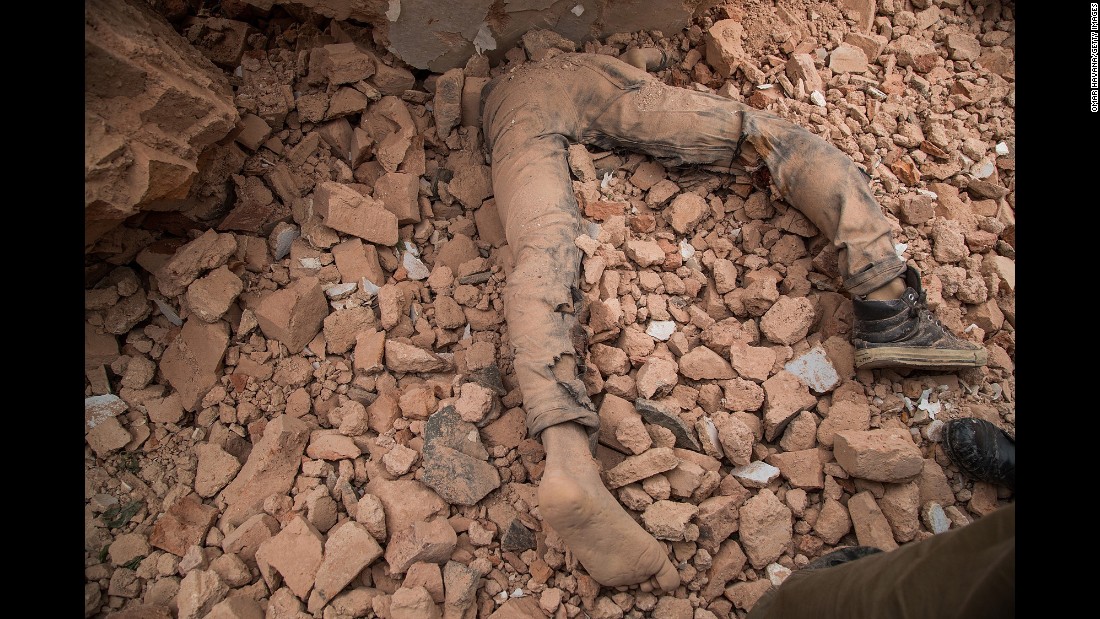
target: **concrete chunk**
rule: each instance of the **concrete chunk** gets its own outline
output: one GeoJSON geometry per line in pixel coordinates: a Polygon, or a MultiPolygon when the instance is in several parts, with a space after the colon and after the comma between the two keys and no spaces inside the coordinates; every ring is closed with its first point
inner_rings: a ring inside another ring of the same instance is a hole
{"type": "Polygon", "coordinates": [[[316,576],[323,559],[324,538],[307,519],[300,515],[294,515],[278,534],[262,544],[256,554],[256,560],[261,572],[271,588],[274,584],[269,576],[272,570],[277,571],[282,577],[285,583],[299,599],[306,600],[315,583],[316,576]]]}
{"type": "Polygon", "coordinates": [[[779,372],[764,382],[763,386],[766,397],[764,419],[765,439],[770,441],[775,439],[785,428],[788,423],[800,412],[816,405],[817,399],[811,394],[806,386],[794,375],[784,370],[779,372]]]}
{"type": "Polygon", "coordinates": [[[617,488],[675,468],[679,463],[679,459],[671,448],[653,448],[639,455],[627,457],[619,464],[604,474],[610,488],[617,488]]]}
{"type": "Polygon", "coordinates": [[[257,321],[265,336],[279,340],[292,353],[300,352],[317,334],[321,329],[324,319],[329,314],[329,306],[318,279],[314,277],[304,277],[293,282],[285,288],[271,293],[262,298],[255,311],[257,321]]]}
{"type": "Polygon", "coordinates": [[[261,510],[263,502],[270,495],[288,493],[300,466],[300,461],[310,434],[309,427],[302,421],[281,414],[268,422],[262,438],[253,447],[245,464],[234,480],[222,491],[221,498],[227,503],[223,516],[230,523],[236,525],[261,510]]]}
{"type": "Polygon", "coordinates": [[[837,432],[834,447],[834,455],[838,463],[852,476],[879,482],[899,483],[909,481],[921,472],[924,462],[919,449],[903,430],[883,430],[858,431],[850,430],[837,432]]]}
{"type": "Polygon", "coordinates": [[[783,368],[794,375],[802,382],[809,387],[816,393],[823,394],[835,389],[841,383],[841,378],[829,359],[825,350],[822,346],[818,345],[787,363],[783,368]]]}
{"type": "Polygon", "coordinates": [[[353,189],[337,182],[327,181],[317,186],[314,192],[314,209],[322,218],[328,227],[379,245],[392,246],[397,243],[398,216],[384,208],[383,203],[373,198],[364,196],[353,189]]]}
{"type": "Polygon", "coordinates": [[[385,559],[389,565],[392,574],[403,574],[413,563],[421,562],[443,563],[449,558],[457,543],[457,534],[444,517],[426,522],[417,522],[393,534],[385,551],[385,559]]]}
{"type": "Polygon", "coordinates": [[[354,579],[362,570],[371,564],[383,554],[382,548],[364,525],[354,521],[347,521],[330,532],[325,542],[323,559],[316,572],[315,585],[315,595],[324,603],[328,603],[354,579]]]}
{"type": "Polygon", "coordinates": [[[887,551],[898,548],[889,523],[879,507],[870,491],[865,491],[856,494],[849,499],[848,508],[859,544],[878,548],[887,551]]]}
{"type": "Polygon", "coordinates": [[[792,512],[770,490],[764,489],[747,501],[740,509],[740,521],[739,536],[748,557],[754,568],[760,569],[780,557],[792,541],[792,512]]]}
{"type": "Polygon", "coordinates": [[[217,508],[202,503],[200,498],[194,494],[188,494],[175,502],[155,523],[149,539],[150,545],[182,557],[186,554],[187,549],[202,542],[218,514],[217,508]]]}
{"type": "Polygon", "coordinates": [[[188,319],[180,332],[164,352],[160,361],[160,369],[166,379],[178,393],[184,409],[194,412],[208,391],[217,383],[229,339],[229,329],[227,324],[222,321],[210,324],[197,319],[188,319]]]}

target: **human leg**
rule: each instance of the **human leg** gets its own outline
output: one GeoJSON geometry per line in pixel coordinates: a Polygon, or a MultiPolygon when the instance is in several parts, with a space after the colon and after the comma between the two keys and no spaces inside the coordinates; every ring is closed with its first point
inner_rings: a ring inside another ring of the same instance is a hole
{"type": "Polygon", "coordinates": [[[572,192],[567,161],[568,142],[560,128],[570,120],[568,107],[549,108],[539,105],[554,97],[552,84],[518,77],[516,82],[496,86],[486,101],[486,131],[492,151],[492,171],[495,199],[515,260],[505,293],[505,310],[517,378],[523,391],[529,435],[541,438],[546,452],[546,467],[538,489],[540,513],[594,579],[607,586],[639,584],[643,590],[669,591],[679,586],[680,578],[661,545],[635,522],[604,486],[591,451],[590,435],[598,426],[598,418],[578,374],[578,359],[583,359],[584,346],[577,321],[579,251],[573,240],[582,233],[577,206],[572,192]]]}
{"type": "Polygon", "coordinates": [[[746,144],[764,161],[780,194],[829,238],[838,252],[838,264],[845,289],[852,295],[856,319],[854,341],[858,368],[894,367],[951,369],[984,365],[988,356],[982,346],[963,341],[944,328],[927,307],[919,274],[896,255],[890,224],[874,199],[862,173],[846,155],[820,137],[775,116],[715,95],[667,86],[641,70],[609,57],[587,55],[575,60],[596,76],[584,82],[612,83],[618,90],[602,87],[600,104],[579,110],[578,139],[608,148],[625,148],[650,154],[669,165],[695,164],[713,166],[752,165],[754,154],[745,155],[746,144]]]}

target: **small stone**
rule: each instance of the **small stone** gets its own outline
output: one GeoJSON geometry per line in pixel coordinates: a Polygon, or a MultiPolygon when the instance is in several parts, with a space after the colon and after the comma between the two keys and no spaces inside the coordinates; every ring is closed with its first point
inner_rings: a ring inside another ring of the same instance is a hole
{"type": "Polygon", "coordinates": [[[257,601],[243,595],[235,595],[220,602],[211,609],[210,613],[206,614],[202,619],[264,619],[265,612],[257,601]]]}
{"type": "Polygon", "coordinates": [[[192,570],[181,581],[176,600],[178,611],[177,615],[178,619],[199,619],[204,617],[220,602],[224,599],[229,589],[217,573],[211,570],[192,570]]]}
{"type": "Polygon", "coordinates": [[[332,181],[325,181],[317,186],[313,195],[314,211],[323,218],[325,225],[335,230],[358,237],[369,242],[385,246],[394,246],[398,240],[398,216],[386,209],[381,201],[363,195],[348,186],[332,181]]]}
{"type": "Polygon", "coordinates": [[[209,323],[217,321],[225,314],[244,288],[244,282],[227,267],[223,265],[201,278],[196,280],[188,286],[186,297],[188,307],[202,320],[209,323]]]}
{"type": "Polygon", "coordinates": [[[329,314],[329,305],[324,295],[318,279],[313,277],[304,277],[295,281],[285,288],[271,293],[262,298],[255,310],[256,318],[261,329],[266,337],[279,340],[292,353],[300,352],[317,334],[321,329],[324,319],[329,314]]]}
{"type": "Polygon", "coordinates": [[[921,472],[924,462],[919,449],[913,443],[907,432],[900,430],[882,430],[859,431],[849,430],[837,432],[834,447],[834,455],[838,463],[852,476],[874,481],[897,483],[908,481],[921,472]]]}
{"type": "Polygon", "coordinates": [[[734,378],[736,374],[728,362],[708,347],[704,346],[697,346],[679,359],[679,372],[683,375],[694,380],[715,379],[721,380],[734,378]]]}
{"type": "Polygon", "coordinates": [[[895,541],[902,543],[912,540],[917,534],[919,530],[919,519],[920,493],[919,486],[915,481],[905,484],[892,484],[887,487],[882,498],[878,502],[880,508],[892,528],[895,541]]]}
{"type": "Polygon", "coordinates": [[[174,298],[184,293],[188,286],[204,272],[221,267],[237,250],[237,241],[233,234],[227,233],[220,234],[210,228],[202,235],[179,248],[172,257],[155,272],[159,290],[165,297],[174,298]]]}
{"type": "Polygon", "coordinates": [[[271,570],[277,571],[287,585],[299,599],[306,600],[314,584],[318,569],[322,562],[324,539],[315,527],[301,515],[295,515],[283,528],[279,533],[261,545],[256,554],[256,561],[269,586],[273,585],[271,570]]]}
{"type": "Polygon", "coordinates": [[[195,477],[195,491],[200,497],[208,498],[213,496],[224,487],[236,476],[242,465],[237,458],[227,453],[216,444],[208,443],[202,443],[195,447],[198,462],[195,477]]]}
{"type": "Polygon", "coordinates": [[[687,525],[699,508],[688,503],[682,503],[665,500],[660,500],[647,507],[642,516],[642,520],[646,529],[657,538],[675,541],[685,541],[687,534],[687,525]]]}
{"type": "Polygon", "coordinates": [[[421,469],[423,483],[437,492],[442,498],[450,503],[461,505],[474,505],[500,485],[500,478],[497,468],[486,462],[441,444],[431,444],[424,447],[424,462],[421,469]]]}
{"type": "Polygon", "coordinates": [[[776,353],[772,348],[752,346],[744,342],[736,341],[730,347],[730,358],[732,367],[740,377],[760,382],[767,380],[775,363],[776,353]]]}
{"type": "Polygon", "coordinates": [[[460,394],[454,405],[455,409],[463,420],[476,424],[484,420],[493,408],[494,402],[494,392],[487,388],[475,382],[463,383],[460,389],[460,394]]]}
{"type": "Polygon", "coordinates": [[[665,254],[663,249],[654,241],[639,240],[632,240],[627,242],[625,252],[628,257],[643,268],[655,265],[663,264],[665,260],[665,254]]]}
{"type": "Polygon", "coordinates": [[[462,95],[465,78],[462,68],[455,68],[447,71],[437,80],[433,104],[437,134],[441,140],[446,140],[452,129],[459,124],[462,114],[462,95]]]}
{"type": "Polygon", "coordinates": [[[440,610],[433,601],[429,592],[422,585],[409,588],[403,586],[396,591],[391,598],[389,609],[389,618],[394,619],[438,619],[442,616],[440,610]]]}
{"type": "Polygon", "coordinates": [[[335,432],[331,430],[315,430],[311,434],[309,442],[305,452],[308,457],[320,460],[332,460],[353,459],[361,455],[361,450],[352,438],[335,432]]]}
{"type": "Polygon", "coordinates": [[[400,444],[396,444],[383,456],[382,460],[387,472],[396,477],[406,474],[412,467],[419,455],[416,451],[400,444]]]}
{"type": "Polygon", "coordinates": [[[817,399],[810,393],[808,388],[796,376],[784,370],[777,373],[763,383],[763,387],[766,397],[764,416],[765,439],[770,441],[775,439],[785,429],[787,424],[800,412],[817,404],[817,399]]]}
{"type": "Polygon", "coordinates": [[[672,200],[668,213],[669,222],[675,231],[681,234],[687,234],[694,231],[706,216],[709,211],[709,207],[704,199],[696,193],[682,193],[672,200]]]}
{"type": "Polygon", "coordinates": [[[824,90],[824,85],[820,75],[815,68],[812,57],[809,54],[799,53],[792,55],[790,60],[785,64],[785,73],[791,83],[796,85],[799,80],[803,80],[807,92],[824,90]]]}
{"type": "Polygon", "coordinates": [[[252,515],[261,511],[263,501],[271,495],[288,493],[293,484],[310,434],[305,422],[281,414],[268,422],[264,430],[263,437],[254,445],[245,464],[235,478],[222,492],[221,496],[227,505],[222,515],[225,521],[235,525],[239,524],[252,515]]]}
{"type": "Polygon", "coordinates": [[[825,498],[813,530],[826,543],[832,545],[836,543],[851,530],[851,520],[847,509],[837,500],[830,498],[825,498]]]}
{"type": "Polygon", "coordinates": [[[849,499],[848,508],[859,544],[871,546],[887,551],[896,549],[898,546],[894,539],[890,525],[879,507],[870,491],[865,491],[856,494],[849,499]]]}
{"type": "Polygon", "coordinates": [[[755,441],[752,430],[745,425],[743,421],[737,417],[718,410],[713,417],[713,423],[718,435],[724,455],[735,467],[749,466],[755,441]]]}
{"type": "Polygon", "coordinates": [[[168,382],[179,394],[181,404],[187,411],[194,411],[206,394],[217,382],[229,340],[229,327],[224,321],[208,324],[196,319],[188,319],[176,338],[170,343],[160,359],[160,370],[168,382]]]}
{"type": "Polygon", "coordinates": [[[784,478],[788,480],[792,487],[810,490],[821,490],[824,486],[824,475],[817,448],[804,450],[778,453],[768,456],[767,462],[777,467],[784,478]]]}
{"type": "Polygon", "coordinates": [[[353,580],[363,569],[370,565],[383,554],[382,548],[364,525],[354,521],[347,521],[330,531],[324,546],[323,558],[316,572],[314,592],[323,603],[329,602],[353,580]]]}
{"type": "Polygon", "coordinates": [[[525,526],[517,519],[513,519],[501,537],[501,549],[508,550],[518,553],[535,547],[535,539],[534,532],[529,529],[525,526]]]}
{"type": "Polygon", "coordinates": [[[425,562],[442,563],[449,558],[457,543],[457,535],[445,518],[437,518],[430,521],[415,522],[391,535],[389,542],[385,550],[385,558],[392,574],[402,574],[413,564],[421,561],[425,562]]]}
{"type": "Polygon", "coordinates": [[[119,535],[110,545],[108,549],[111,565],[116,567],[124,565],[138,558],[143,558],[149,554],[150,550],[150,546],[143,535],[134,533],[119,535]]]}
{"type": "Polygon", "coordinates": [[[836,73],[863,73],[867,70],[868,60],[866,52],[861,48],[846,43],[842,43],[835,48],[829,55],[829,67],[836,73]]]}
{"type": "Polygon", "coordinates": [[[816,393],[823,394],[832,390],[840,384],[841,379],[828,357],[824,348],[818,345],[787,363],[783,368],[794,375],[816,393]]]}
{"type": "Polygon", "coordinates": [[[734,467],[730,474],[747,487],[758,488],[764,488],[780,475],[780,470],[776,467],[769,464],[763,461],[756,461],[743,466],[734,467]]]}
{"type": "Polygon", "coordinates": [[[768,579],[775,588],[779,586],[791,575],[792,570],[784,566],[777,563],[772,563],[766,566],[765,571],[768,579]]]}
{"type": "Polygon", "coordinates": [[[621,463],[605,473],[605,478],[610,488],[618,488],[675,468],[679,463],[679,459],[671,448],[664,448],[658,447],[649,450],[639,455],[627,457],[621,463]]]}
{"type": "Polygon", "coordinates": [[[640,394],[647,398],[669,394],[678,382],[677,374],[678,368],[676,362],[660,357],[651,357],[639,368],[636,378],[636,383],[640,394]]]}
{"type": "Polygon", "coordinates": [[[658,341],[667,341],[676,330],[676,323],[670,320],[668,321],[649,321],[646,331],[646,334],[658,341]]]}
{"type": "Polygon", "coordinates": [[[426,373],[443,371],[452,366],[448,361],[429,351],[394,340],[386,339],[385,344],[385,364],[392,370],[398,372],[421,372],[426,373]]]}
{"type": "Polygon", "coordinates": [[[410,567],[402,584],[403,587],[411,587],[420,586],[427,590],[436,604],[445,602],[442,571],[439,565],[434,563],[419,562],[414,564],[410,567]]]}
{"type": "Polygon", "coordinates": [[[927,528],[935,534],[946,532],[949,528],[951,523],[946,514],[943,507],[938,503],[934,502],[929,502],[924,505],[921,511],[922,520],[927,528]]]}
{"type": "Polygon", "coordinates": [[[663,403],[644,399],[637,399],[634,406],[646,422],[670,430],[675,438],[675,447],[699,452],[702,448],[694,434],[692,428],[683,421],[678,414],[670,410],[663,403]]]}
{"type": "Polygon", "coordinates": [[[376,541],[385,541],[387,534],[385,512],[381,501],[376,497],[370,494],[364,494],[357,503],[354,517],[356,521],[363,524],[376,541]]]}
{"type": "Polygon", "coordinates": [[[212,506],[203,504],[196,494],[188,494],[175,502],[155,523],[149,538],[150,545],[172,553],[180,557],[184,556],[188,548],[202,543],[218,514],[218,509],[212,506]]]}
{"type": "Polygon", "coordinates": [[[573,174],[576,178],[583,182],[596,181],[596,171],[591,156],[583,144],[572,144],[568,150],[568,163],[573,174]]]}
{"type": "Polygon", "coordinates": [[[740,522],[739,535],[746,554],[755,569],[760,569],[781,556],[792,540],[792,513],[770,490],[764,489],[744,503],[740,510],[740,522]]]}
{"type": "Polygon", "coordinates": [[[813,322],[815,314],[812,303],[804,297],[792,297],[782,296],[767,311],[760,320],[760,330],[769,340],[779,344],[791,345],[804,338],[813,322]]]}

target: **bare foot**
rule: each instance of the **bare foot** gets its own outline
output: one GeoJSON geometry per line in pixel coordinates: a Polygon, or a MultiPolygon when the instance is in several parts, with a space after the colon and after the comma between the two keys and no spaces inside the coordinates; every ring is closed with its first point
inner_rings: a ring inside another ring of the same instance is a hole
{"type": "Polygon", "coordinates": [[[675,589],[680,583],[679,573],[668,559],[662,546],[633,520],[605,487],[588,449],[587,437],[583,428],[573,422],[546,428],[542,437],[547,456],[545,470],[538,489],[540,510],[543,516],[595,580],[605,586],[639,585],[643,591],[665,592],[675,589]]]}

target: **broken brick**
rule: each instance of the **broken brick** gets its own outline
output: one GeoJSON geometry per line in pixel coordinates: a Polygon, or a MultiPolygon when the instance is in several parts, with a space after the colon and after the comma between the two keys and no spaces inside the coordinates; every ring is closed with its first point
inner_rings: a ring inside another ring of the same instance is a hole
{"type": "Polygon", "coordinates": [[[183,409],[194,412],[208,391],[217,383],[229,339],[229,329],[227,324],[221,321],[210,324],[198,320],[188,319],[177,336],[163,353],[160,362],[160,369],[168,383],[178,392],[183,409]]]}
{"type": "Polygon", "coordinates": [[[284,582],[299,599],[305,600],[314,586],[316,576],[323,559],[323,551],[324,539],[315,527],[301,515],[294,515],[279,533],[262,544],[256,554],[256,561],[269,587],[275,584],[271,580],[272,570],[282,576],[284,582]]]}
{"type": "Polygon", "coordinates": [[[194,494],[188,494],[176,501],[155,523],[149,538],[150,545],[182,557],[186,554],[188,548],[202,543],[218,514],[218,509],[212,506],[203,504],[200,498],[194,494]]]}
{"type": "Polygon", "coordinates": [[[336,182],[328,181],[317,186],[314,193],[314,209],[322,218],[326,226],[347,234],[353,235],[370,242],[385,246],[394,246],[398,240],[397,232],[398,224],[397,215],[385,209],[383,203],[373,198],[364,196],[348,186],[336,182]]]}
{"type": "Polygon", "coordinates": [[[265,336],[279,340],[292,353],[300,352],[317,334],[321,329],[324,319],[329,314],[329,306],[317,278],[313,277],[304,277],[293,282],[285,288],[270,293],[261,299],[255,310],[256,319],[265,336]]]}

